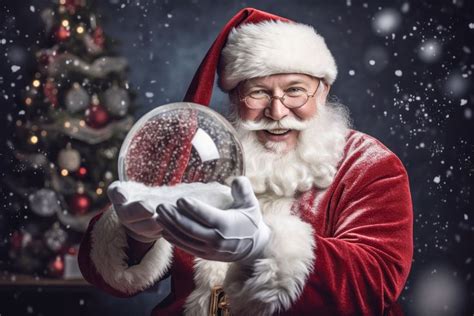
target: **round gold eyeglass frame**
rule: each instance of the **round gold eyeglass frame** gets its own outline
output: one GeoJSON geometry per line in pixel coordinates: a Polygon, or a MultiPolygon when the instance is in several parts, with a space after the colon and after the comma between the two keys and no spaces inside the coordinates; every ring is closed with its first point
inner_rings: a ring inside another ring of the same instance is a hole
{"type": "Polygon", "coordinates": [[[252,98],[249,94],[243,98],[241,98],[240,88],[240,84],[237,88],[238,90],[239,99],[240,101],[244,101],[247,107],[251,109],[258,110],[260,110],[268,108],[271,104],[273,99],[278,99],[286,108],[291,109],[297,109],[302,107],[307,104],[307,103],[310,98],[315,96],[321,84],[322,79],[318,78],[318,84],[315,91],[311,94],[305,93],[307,97],[304,103],[298,106],[290,106],[286,105],[284,101],[285,101],[286,93],[284,93],[281,97],[277,96],[272,96],[266,95],[269,97],[265,97],[261,99],[252,98]],[[250,98],[254,100],[260,100],[267,99],[267,104],[263,107],[258,107],[252,106],[247,102],[248,98],[250,98]]]}

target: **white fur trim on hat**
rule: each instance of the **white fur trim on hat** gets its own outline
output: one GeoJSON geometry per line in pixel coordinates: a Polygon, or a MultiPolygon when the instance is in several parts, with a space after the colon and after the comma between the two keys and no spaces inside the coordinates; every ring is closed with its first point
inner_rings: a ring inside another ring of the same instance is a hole
{"type": "Polygon", "coordinates": [[[236,87],[239,82],[248,79],[282,73],[301,73],[324,79],[327,83],[332,84],[337,77],[337,67],[334,59],[325,42],[323,37],[316,33],[315,29],[311,26],[292,22],[272,21],[265,21],[256,24],[248,23],[233,29],[228,37],[226,45],[222,51],[220,59],[219,77],[219,86],[225,91],[229,91],[236,87]]]}

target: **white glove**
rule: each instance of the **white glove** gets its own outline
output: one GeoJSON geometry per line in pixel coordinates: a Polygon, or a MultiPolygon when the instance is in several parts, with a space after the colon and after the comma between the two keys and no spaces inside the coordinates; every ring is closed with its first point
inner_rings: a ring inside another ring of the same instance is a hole
{"type": "Polygon", "coordinates": [[[157,216],[155,208],[145,201],[143,200],[129,200],[129,196],[127,193],[133,185],[140,186],[140,184],[128,182],[115,181],[108,187],[107,194],[121,223],[125,228],[128,235],[135,240],[145,243],[152,242],[161,237],[162,227],[156,220],[157,216]]]}
{"type": "Polygon", "coordinates": [[[141,183],[130,181],[116,181],[109,186],[108,191],[109,198],[113,204],[120,221],[125,228],[129,236],[141,242],[152,242],[161,236],[161,226],[156,220],[157,216],[155,211],[157,206],[162,203],[170,203],[175,205],[177,200],[184,196],[198,197],[213,206],[225,208],[232,204],[233,200],[230,192],[230,188],[215,182],[206,184],[202,183],[185,183],[172,186],[149,187],[141,183]]]}
{"type": "Polygon", "coordinates": [[[194,255],[209,260],[232,262],[236,261],[249,262],[259,257],[269,240],[271,232],[268,226],[264,223],[257,199],[255,196],[249,180],[245,177],[238,177],[232,183],[231,191],[234,201],[228,209],[220,209],[194,198],[182,198],[177,201],[177,207],[171,204],[162,204],[158,206],[158,220],[163,228],[163,237],[173,244],[194,255]]]}

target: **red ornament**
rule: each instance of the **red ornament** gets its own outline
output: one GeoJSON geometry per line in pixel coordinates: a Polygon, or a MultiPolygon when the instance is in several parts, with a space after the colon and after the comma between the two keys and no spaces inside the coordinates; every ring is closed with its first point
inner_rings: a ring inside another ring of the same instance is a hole
{"type": "Polygon", "coordinates": [[[70,200],[69,206],[74,213],[74,214],[81,215],[87,213],[90,208],[91,204],[91,199],[87,194],[83,193],[75,193],[70,200]]]}
{"type": "Polygon", "coordinates": [[[18,230],[16,230],[11,234],[10,241],[11,250],[15,251],[19,251],[26,247],[32,243],[32,237],[30,233],[24,231],[18,230]]]}
{"type": "Polygon", "coordinates": [[[102,106],[97,104],[97,105],[92,104],[85,112],[86,120],[87,125],[93,128],[99,128],[103,127],[108,123],[110,118],[108,113],[106,109],[102,106]]]}
{"type": "Polygon", "coordinates": [[[53,260],[49,262],[48,266],[49,274],[54,277],[62,277],[64,272],[64,261],[62,257],[58,255],[53,260]]]}
{"type": "Polygon", "coordinates": [[[10,238],[10,244],[12,249],[15,250],[19,250],[23,248],[23,234],[19,231],[18,230],[13,232],[10,238]]]}
{"type": "Polygon", "coordinates": [[[55,37],[60,41],[64,41],[68,39],[69,38],[71,34],[69,29],[61,25],[56,31],[55,33],[55,37]]]}
{"type": "Polygon", "coordinates": [[[102,28],[101,27],[97,27],[94,32],[93,35],[93,40],[95,44],[101,48],[103,48],[104,47],[105,39],[104,33],[102,28]]]}
{"type": "Polygon", "coordinates": [[[42,53],[38,54],[38,60],[40,64],[44,66],[48,65],[51,61],[51,57],[48,53],[44,52],[40,52],[42,53]]]}
{"type": "Polygon", "coordinates": [[[86,3],[86,1],[84,0],[63,0],[59,2],[66,7],[64,8],[67,10],[68,14],[72,15],[76,14],[76,13],[81,7],[85,7],[86,3]]]}
{"type": "Polygon", "coordinates": [[[58,90],[54,81],[52,80],[48,80],[45,84],[43,88],[43,91],[45,96],[50,103],[55,107],[59,105],[57,94],[58,96],[58,90]]]}

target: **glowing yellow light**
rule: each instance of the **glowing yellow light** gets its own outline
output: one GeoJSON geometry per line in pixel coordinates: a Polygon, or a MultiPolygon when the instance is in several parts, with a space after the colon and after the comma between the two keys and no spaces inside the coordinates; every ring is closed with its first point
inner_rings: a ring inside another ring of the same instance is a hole
{"type": "Polygon", "coordinates": [[[76,31],[78,34],[82,34],[84,31],[84,27],[80,26],[79,25],[76,29],[76,31]]]}
{"type": "Polygon", "coordinates": [[[33,135],[33,136],[30,137],[30,142],[33,144],[37,144],[38,142],[38,137],[33,135]]]}
{"type": "Polygon", "coordinates": [[[32,99],[29,97],[28,96],[25,100],[25,104],[28,106],[32,104],[32,99]]]}
{"type": "Polygon", "coordinates": [[[69,121],[65,121],[67,122],[64,122],[64,127],[66,128],[70,128],[71,127],[71,123],[69,121]]]}
{"type": "Polygon", "coordinates": [[[60,173],[61,173],[62,176],[68,176],[69,173],[67,169],[62,169],[60,173]]]}
{"type": "Polygon", "coordinates": [[[103,189],[101,188],[97,188],[96,190],[96,194],[99,195],[101,195],[103,193],[103,189]]]}
{"type": "Polygon", "coordinates": [[[86,122],[83,120],[80,120],[79,124],[82,128],[83,127],[86,125],[86,122]]]}
{"type": "Polygon", "coordinates": [[[67,20],[63,20],[62,22],[62,26],[67,27],[69,26],[69,21],[67,20]]]}
{"type": "Polygon", "coordinates": [[[33,80],[32,85],[37,88],[38,87],[40,86],[40,81],[38,80],[33,80]]]}

